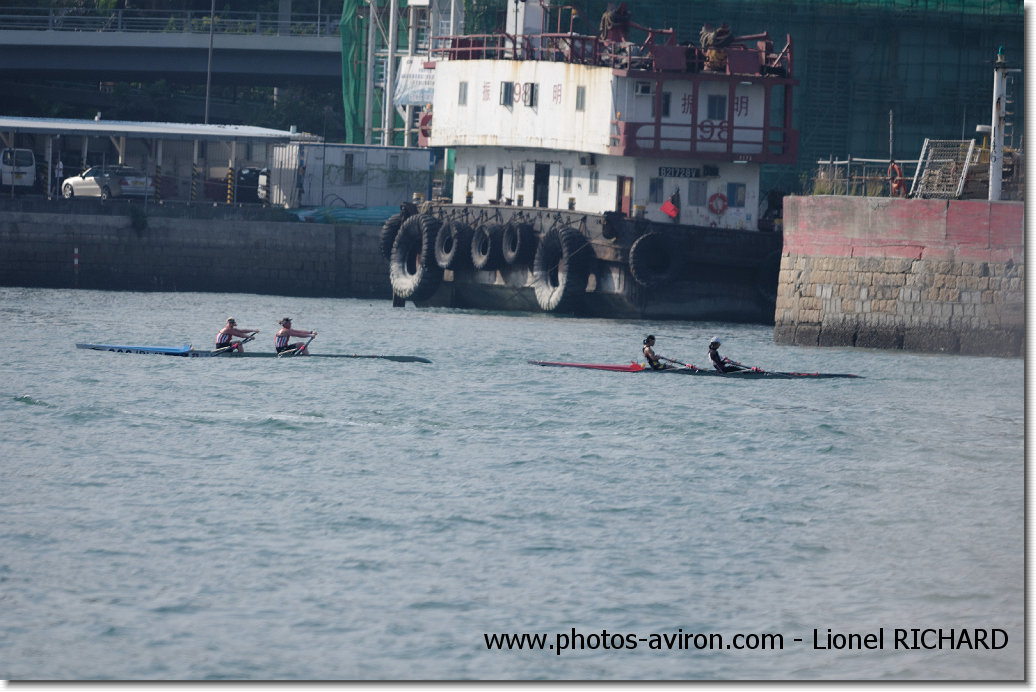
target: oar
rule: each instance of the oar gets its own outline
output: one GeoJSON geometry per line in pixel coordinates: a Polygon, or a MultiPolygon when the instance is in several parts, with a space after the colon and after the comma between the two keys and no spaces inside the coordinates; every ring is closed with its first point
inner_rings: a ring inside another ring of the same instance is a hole
{"type": "Polygon", "coordinates": [[[305,349],[306,349],[315,337],[315,334],[309,338],[309,339],[303,346],[281,352],[277,354],[277,358],[284,356],[292,357],[297,355],[305,349]]]}
{"type": "Polygon", "coordinates": [[[693,370],[697,370],[700,369],[691,364],[684,363],[668,358],[661,356],[655,356],[660,360],[662,360],[679,366],[693,370]]]}
{"type": "Polygon", "coordinates": [[[760,368],[746,366],[739,362],[730,360],[729,358],[725,358],[724,363],[737,367],[739,370],[733,372],[765,372],[760,368]]]}
{"type": "MultiPolygon", "coordinates": [[[[229,346],[222,347],[213,351],[212,355],[215,356],[221,355],[229,350],[234,349],[233,345],[227,345],[229,346]]],[[[255,332],[253,334],[245,338],[240,342],[242,345],[248,342],[255,339],[255,332]]]]}
{"type": "Polygon", "coordinates": [[[353,354],[349,354],[345,357],[356,358],[384,359],[397,362],[406,362],[431,363],[432,361],[426,358],[418,356],[375,355],[353,354]]]}

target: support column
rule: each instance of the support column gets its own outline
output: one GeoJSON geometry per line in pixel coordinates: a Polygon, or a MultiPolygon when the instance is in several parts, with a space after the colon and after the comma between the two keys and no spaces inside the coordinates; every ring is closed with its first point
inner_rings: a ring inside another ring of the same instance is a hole
{"type": "Polygon", "coordinates": [[[228,205],[234,203],[234,194],[236,187],[235,167],[236,156],[237,140],[232,140],[231,145],[231,154],[229,162],[227,178],[227,194],[226,201],[228,205]]]}

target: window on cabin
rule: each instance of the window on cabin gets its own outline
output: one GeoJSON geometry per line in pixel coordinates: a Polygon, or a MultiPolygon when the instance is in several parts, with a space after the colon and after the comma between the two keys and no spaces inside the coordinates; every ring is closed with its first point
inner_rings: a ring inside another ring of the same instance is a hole
{"type": "Polygon", "coordinates": [[[575,110],[580,112],[585,111],[586,105],[586,86],[576,86],[576,97],[575,110]]]}
{"type": "Polygon", "coordinates": [[[458,98],[458,105],[464,106],[467,105],[468,82],[464,81],[459,83],[458,98]]]}
{"type": "Polygon", "coordinates": [[[475,180],[475,190],[485,190],[485,170],[486,170],[484,165],[476,165],[475,180]]]}
{"type": "Polygon", "coordinates": [[[515,166],[514,173],[514,185],[516,190],[524,190],[525,186],[525,170],[524,163],[520,163],[515,166]]]}
{"type": "Polygon", "coordinates": [[[499,103],[502,105],[509,106],[513,104],[514,98],[514,82],[501,82],[500,87],[500,98],[499,103]]]}
{"type": "MultiPolygon", "coordinates": [[[[662,112],[661,117],[668,118],[670,114],[671,94],[670,92],[662,92],[662,112]]],[[[656,102],[652,98],[651,105],[651,118],[656,118],[655,107],[656,102]]]]}
{"type": "Polygon", "coordinates": [[[664,202],[664,178],[649,178],[649,201],[653,203],[660,203],[664,202]]]}
{"type": "Polygon", "coordinates": [[[707,103],[707,116],[709,120],[725,120],[727,116],[727,97],[724,95],[709,95],[707,103]]]}
{"type": "Polygon", "coordinates": [[[596,168],[589,171],[589,195],[597,195],[599,190],[599,172],[596,168]]]}
{"type": "Polygon", "coordinates": [[[742,183],[727,183],[727,203],[729,207],[745,207],[746,203],[746,185],[742,183]]]}
{"type": "Polygon", "coordinates": [[[572,188],[573,169],[569,168],[563,168],[562,171],[562,192],[571,192],[572,188]]]}

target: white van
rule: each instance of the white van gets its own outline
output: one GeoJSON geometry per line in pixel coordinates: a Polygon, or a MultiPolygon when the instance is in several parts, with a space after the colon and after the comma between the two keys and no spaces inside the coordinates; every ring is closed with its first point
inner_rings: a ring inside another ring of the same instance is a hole
{"type": "Polygon", "coordinates": [[[36,164],[33,150],[27,149],[3,148],[0,152],[0,185],[7,187],[11,186],[31,188],[36,184],[36,164]]]}

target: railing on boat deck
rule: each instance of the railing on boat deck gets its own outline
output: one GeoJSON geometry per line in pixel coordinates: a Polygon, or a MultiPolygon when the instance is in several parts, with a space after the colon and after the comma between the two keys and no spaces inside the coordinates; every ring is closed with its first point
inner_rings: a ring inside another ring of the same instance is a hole
{"type": "Polygon", "coordinates": [[[790,127],[771,126],[767,127],[739,125],[731,129],[726,121],[705,121],[687,124],[659,123],[650,121],[632,122],[613,120],[609,146],[613,154],[631,156],[667,156],[680,157],[691,155],[703,159],[768,163],[794,163],[797,156],[798,132],[790,127]]]}
{"type": "Polygon", "coordinates": [[[722,49],[722,69],[715,67],[717,58],[712,52],[698,46],[677,44],[674,30],[649,30],[647,39],[641,43],[609,41],[598,37],[569,33],[542,34],[517,36],[509,34],[486,34],[438,37],[430,50],[432,56],[452,60],[527,60],[603,66],[619,69],[658,72],[675,72],[792,77],[792,45],[790,36],[781,51],[774,52],[772,42],[766,33],[735,38],[732,44],[722,49]],[[755,40],[754,48],[747,44],[755,40]]]}

